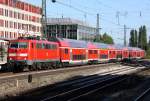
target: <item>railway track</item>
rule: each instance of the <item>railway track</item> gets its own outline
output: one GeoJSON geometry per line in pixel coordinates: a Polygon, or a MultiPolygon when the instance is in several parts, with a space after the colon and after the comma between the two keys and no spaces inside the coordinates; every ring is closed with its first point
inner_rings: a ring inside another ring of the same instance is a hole
{"type": "MultiPolygon", "coordinates": [[[[64,95],[62,97],[61,93],[64,93],[72,90],[74,91],[70,93],[72,93],[75,91],[72,89],[77,89],[77,91],[74,92],[79,94],[77,87],[80,88],[80,87],[84,86],[88,86],[88,87],[82,88],[81,88],[82,90],[79,89],[79,92],[84,91],[87,89],[92,87],[93,86],[94,86],[94,82],[99,86],[98,81],[103,81],[104,84],[106,85],[105,81],[108,84],[112,84],[112,86],[114,82],[114,85],[116,80],[116,84],[122,81],[124,76],[123,76],[118,72],[123,72],[133,70],[140,70],[144,68],[146,66],[142,64],[139,64],[139,66],[143,66],[142,68],[134,66],[133,67],[129,65],[130,66],[122,65],[119,62],[118,64],[114,63],[110,63],[108,64],[90,65],[77,67],[65,68],[53,70],[43,71],[37,71],[21,73],[13,74],[9,76],[4,76],[0,77],[1,80],[11,78],[11,79],[15,78],[15,79],[21,76],[23,77],[28,75],[39,76],[39,77],[43,75],[51,75],[59,73],[63,73],[80,70],[89,69],[91,71],[94,67],[97,68],[105,68],[107,67],[109,71],[107,73],[106,71],[102,72],[98,72],[99,70],[95,73],[98,73],[94,75],[93,74],[88,76],[87,75],[79,76],[81,77],[76,76],[65,81],[48,86],[39,88],[35,90],[31,90],[28,92],[24,93],[13,99],[25,101],[29,100],[43,100],[48,98],[50,97],[48,96],[53,97],[60,94],[60,97],[57,98],[62,98],[64,95]],[[110,77],[110,78],[113,77],[110,81],[104,80],[110,77]],[[118,70],[112,70],[110,69],[115,67],[117,66],[117,68],[114,68],[118,70]],[[92,84],[93,82],[93,85],[88,85],[88,84],[92,84]],[[117,69],[119,67],[121,67],[120,69],[117,69]],[[121,75],[123,77],[118,77],[121,75]],[[116,78],[120,78],[120,80],[118,79],[116,78]],[[84,88],[85,90],[83,90],[84,88]]],[[[95,91],[94,89],[90,89],[90,91],[84,92],[78,96],[75,96],[69,100],[75,100],[81,97],[81,98],[95,91]]],[[[102,86],[97,88],[106,88],[104,85],[104,87],[101,85],[102,86]]],[[[10,101],[15,101],[12,99],[10,99],[10,101]]],[[[55,98],[51,101],[55,100],[55,98]]],[[[67,93],[68,96],[69,93],[67,93]]],[[[96,87],[95,89],[97,89],[96,87]]],[[[72,95],[74,94],[70,94],[72,95]]],[[[8,98],[10,98],[9,96],[8,98]]],[[[100,83],[102,82],[99,82],[100,83]]],[[[56,100],[57,101],[57,99],[56,100]]]]}
{"type": "Polygon", "coordinates": [[[150,95],[150,88],[147,89],[143,92],[136,98],[135,99],[134,101],[144,101],[144,98],[148,95],[150,95]]]}
{"type": "Polygon", "coordinates": [[[72,86],[75,86],[75,88],[69,90],[58,94],[54,96],[50,95],[52,96],[43,99],[40,101],[60,101],[62,99],[63,99],[62,101],[72,101],[76,100],[76,101],[80,100],[80,98],[87,95],[92,93],[96,91],[110,86],[125,80],[126,78],[126,76],[124,75],[118,75],[122,72],[127,71],[132,69],[130,68],[124,68],[126,69],[118,70],[117,70],[111,73],[108,74],[110,75],[107,74],[103,77],[99,78],[98,76],[98,78],[94,78],[90,80],[78,83],[78,84],[72,86]],[[112,76],[113,75],[115,76],[112,76]]]}
{"type": "Polygon", "coordinates": [[[96,91],[97,87],[97,85],[99,85],[99,89],[106,87],[111,85],[105,85],[108,84],[115,84],[115,83],[123,81],[125,78],[126,80],[125,75],[122,75],[122,73],[126,71],[137,70],[137,68],[134,68],[128,67],[127,66],[121,69],[115,70],[114,70],[110,72],[100,73],[102,74],[93,75],[70,81],[70,82],[63,83],[63,84],[52,87],[51,87],[48,89],[41,91],[37,91],[34,93],[29,93],[32,95],[26,95],[26,94],[14,100],[21,100],[25,101],[27,100],[31,100],[32,97],[32,100],[38,100],[40,99],[42,101],[60,101],[61,98],[61,101],[65,101],[69,100],[71,101],[79,98],[95,91],[96,91]],[[41,92],[40,94],[38,96],[39,92],[41,92]],[[43,95],[41,95],[42,92],[43,95]],[[62,100],[63,99],[65,100],[62,100]]]}
{"type": "Polygon", "coordinates": [[[55,73],[60,72],[58,73],[66,71],[65,72],[75,71],[73,70],[78,70],[91,69],[91,67],[94,68],[100,67],[101,68],[105,68],[106,67],[118,65],[119,64],[113,63],[109,63],[107,64],[101,64],[93,65],[79,66],[75,67],[63,68],[57,69],[45,70],[35,71],[31,71],[27,72],[29,71],[19,73],[7,72],[0,72],[0,79],[2,79],[16,77],[28,75],[36,75],[45,74],[46,75],[48,73],[54,74],[55,73]]]}

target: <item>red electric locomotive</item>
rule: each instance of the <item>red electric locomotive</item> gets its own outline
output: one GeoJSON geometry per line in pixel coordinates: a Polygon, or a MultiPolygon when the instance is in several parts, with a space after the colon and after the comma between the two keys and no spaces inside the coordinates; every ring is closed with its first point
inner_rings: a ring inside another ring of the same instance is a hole
{"type": "Polygon", "coordinates": [[[15,67],[11,69],[22,71],[25,67],[28,67],[30,69],[35,69],[48,68],[52,68],[49,66],[56,66],[56,64],[60,62],[60,58],[59,47],[58,43],[54,42],[52,42],[45,40],[25,38],[18,38],[20,39],[10,41],[9,47],[8,50],[8,62],[10,66],[11,67],[15,67]]]}

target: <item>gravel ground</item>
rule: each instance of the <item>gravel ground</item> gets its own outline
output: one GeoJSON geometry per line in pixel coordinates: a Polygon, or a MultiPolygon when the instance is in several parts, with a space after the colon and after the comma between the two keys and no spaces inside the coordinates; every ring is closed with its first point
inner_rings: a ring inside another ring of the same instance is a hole
{"type": "Polygon", "coordinates": [[[33,76],[32,81],[33,82],[28,82],[28,76],[24,76],[23,78],[14,78],[10,79],[12,78],[1,80],[4,81],[0,83],[0,95],[1,99],[3,97],[9,98],[9,96],[15,96],[23,92],[27,92],[27,91],[42,87],[51,85],[52,84],[58,83],[59,82],[68,81],[68,80],[80,77],[96,74],[110,71],[112,70],[124,68],[126,66],[123,66],[119,64],[115,64],[115,65],[106,66],[100,67],[102,66],[96,67],[95,68],[92,64],[90,68],[84,69],[80,69],[78,68],[68,72],[67,70],[65,73],[65,70],[60,72],[53,73],[53,74],[51,73],[39,76],[33,76]]]}

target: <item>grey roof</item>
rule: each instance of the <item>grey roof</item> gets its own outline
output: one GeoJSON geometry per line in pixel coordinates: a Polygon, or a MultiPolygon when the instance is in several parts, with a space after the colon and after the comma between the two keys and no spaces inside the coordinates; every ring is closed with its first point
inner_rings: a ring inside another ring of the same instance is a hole
{"type": "Polygon", "coordinates": [[[115,45],[113,46],[117,49],[121,49],[126,48],[122,45],[115,45]]]}
{"type": "Polygon", "coordinates": [[[65,39],[65,41],[69,43],[70,47],[79,48],[87,48],[87,43],[89,42],[78,40],[65,39]]]}
{"type": "Polygon", "coordinates": [[[61,42],[61,41],[65,42],[69,44],[69,47],[76,48],[87,48],[87,44],[88,42],[87,41],[75,40],[62,38],[58,38],[59,41],[61,42]]]}
{"type": "Polygon", "coordinates": [[[50,25],[56,24],[63,25],[67,25],[72,24],[70,25],[75,24],[86,26],[88,26],[90,25],[85,22],[78,20],[70,18],[47,18],[47,24],[50,25]]]}
{"type": "Polygon", "coordinates": [[[129,50],[143,50],[141,48],[133,47],[128,47],[129,50]]]}
{"type": "Polygon", "coordinates": [[[97,48],[101,48],[105,49],[108,48],[109,45],[108,44],[100,43],[94,43],[94,46],[95,44],[97,48]]]}

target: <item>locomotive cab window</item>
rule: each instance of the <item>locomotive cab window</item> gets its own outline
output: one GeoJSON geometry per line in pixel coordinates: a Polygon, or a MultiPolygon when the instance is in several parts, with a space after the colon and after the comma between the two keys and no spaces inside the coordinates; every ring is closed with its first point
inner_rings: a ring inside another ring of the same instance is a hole
{"type": "Polygon", "coordinates": [[[10,48],[27,48],[28,47],[27,42],[14,42],[10,44],[10,48]]]}
{"type": "Polygon", "coordinates": [[[12,43],[11,43],[9,47],[12,48],[18,48],[18,43],[16,42],[12,43]]]}
{"type": "Polygon", "coordinates": [[[27,48],[27,43],[25,42],[20,42],[19,44],[19,48],[27,48]]]}

